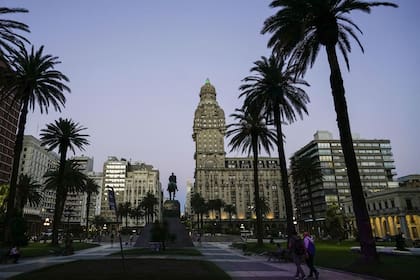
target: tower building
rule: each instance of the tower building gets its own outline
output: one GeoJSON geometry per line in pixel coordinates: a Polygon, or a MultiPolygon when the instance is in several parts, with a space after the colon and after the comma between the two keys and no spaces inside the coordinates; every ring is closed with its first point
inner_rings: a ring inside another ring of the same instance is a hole
{"type": "MultiPolygon", "coordinates": [[[[250,222],[255,217],[254,208],[253,165],[252,158],[228,158],[224,149],[224,140],[226,131],[225,116],[224,112],[217,102],[215,87],[207,80],[200,90],[200,101],[195,111],[192,137],[195,143],[195,181],[191,193],[198,193],[207,201],[220,198],[224,203],[235,206],[236,210],[232,220],[237,224],[250,222]]],[[[278,158],[260,157],[258,162],[260,178],[259,183],[260,195],[269,207],[269,211],[263,217],[268,221],[285,221],[284,200],[280,189],[281,181],[278,158]]],[[[221,219],[226,221],[231,218],[227,213],[222,211],[220,218],[217,213],[210,212],[204,219],[208,221],[221,219]]]]}

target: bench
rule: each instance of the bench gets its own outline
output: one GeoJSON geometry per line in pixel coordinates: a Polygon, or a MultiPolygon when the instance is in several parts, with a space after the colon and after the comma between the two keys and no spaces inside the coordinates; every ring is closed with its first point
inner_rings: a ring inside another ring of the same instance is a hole
{"type": "Polygon", "coordinates": [[[288,250],[283,250],[280,252],[274,251],[270,252],[266,252],[266,254],[268,257],[267,261],[271,261],[273,259],[282,262],[288,262],[290,259],[288,252],[288,250]]]}

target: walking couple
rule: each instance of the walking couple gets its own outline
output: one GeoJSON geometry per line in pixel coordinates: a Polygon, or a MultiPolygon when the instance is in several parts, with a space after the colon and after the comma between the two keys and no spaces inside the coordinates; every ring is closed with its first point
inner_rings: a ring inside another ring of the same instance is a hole
{"type": "Polygon", "coordinates": [[[311,237],[308,232],[304,232],[304,237],[303,239],[298,235],[296,231],[293,234],[289,244],[289,248],[292,253],[293,260],[296,266],[296,270],[295,279],[307,279],[313,277],[317,280],[319,277],[319,273],[314,265],[315,247],[314,241],[311,237]],[[301,266],[302,262],[306,262],[310,270],[308,278],[305,274],[301,266]]]}

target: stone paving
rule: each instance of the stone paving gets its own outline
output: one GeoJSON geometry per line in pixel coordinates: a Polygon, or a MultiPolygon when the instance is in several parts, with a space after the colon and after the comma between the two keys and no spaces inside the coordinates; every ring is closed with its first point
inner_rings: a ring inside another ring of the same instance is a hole
{"type": "MultiPolygon", "coordinates": [[[[261,256],[244,256],[241,251],[229,247],[230,242],[204,242],[200,245],[195,243],[197,249],[202,252],[203,256],[142,256],[138,258],[187,259],[201,259],[210,261],[214,263],[229,274],[235,280],[275,280],[294,279],[296,269],[293,263],[268,262],[267,257],[261,256]]],[[[18,264],[0,264],[0,280],[8,278],[18,274],[35,270],[57,264],[84,259],[100,259],[120,250],[118,244],[112,246],[108,243],[97,247],[75,252],[75,254],[68,256],[55,256],[21,259],[18,264]]],[[[319,279],[326,280],[344,280],[379,279],[367,276],[320,268],[320,275],[319,279]]],[[[308,273],[307,267],[303,266],[306,273],[308,273]]]]}
{"type": "MultiPolygon", "coordinates": [[[[197,243],[197,248],[201,251],[205,259],[213,262],[230,275],[235,280],[272,280],[293,279],[296,271],[295,265],[292,263],[274,262],[268,262],[267,257],[261,256],[244,256],[241,251],[229,247],[230,243],[207,242],[209,243],[202,243],[200,247],[197,243]]],[[[340,271],[336,271],[328,269],[319,268],[318,270],[320,273],[319,279],[326,280],[334,280],[338,279],[342,280],[361,279],[379,279],[367,276],[354,274],[340,271]]],[[[307,276],[308,274],[308,269],[306,266],[302,266],[307,276]]]]}

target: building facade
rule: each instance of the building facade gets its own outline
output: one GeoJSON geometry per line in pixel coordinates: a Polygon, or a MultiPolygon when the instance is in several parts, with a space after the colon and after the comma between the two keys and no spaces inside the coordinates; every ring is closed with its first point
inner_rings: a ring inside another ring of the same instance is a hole
{"type": "Polygon", "coordinates": [[[102,194],[101,211],[101,215],[107,220],[112,223],[117,223],[117,217],[114,210],[110,210],[109,206],[108,195],[108,190],[113,189],[115,194],[115,199],[116,205],[124,202],[125,181],[127,173],[127,168],[128,162],[124,159],[119,159],[113,156],[109,156],[107,160],[103,166],[103,177],[102,194]]]}
{"type": "MultiPolygon", "coordinates": [[[[149,193],[154,195],[158,202],[155,206],[155,211],[153,221],[158,220],[162,220],[162,203],[163,195],[159,175],[159,171],[153,168],[153,166],[137,162],[133,164],[129,163],[127,167],[127,175],[125,183],[124,198],[124,202],[130,202],[132,208],[137,208],[145,196],[149,193]]],[[[146,222],[145,217],[132,217],[128,217],[127,225],[131,227],[138,226],[144,226],[146,222]]],[[[123,221],[125,225],[125,217],[123,221]]]]}
{"type": "MultiPolygon", "coordinates": [[[[84,192],[72,192],[67,194],[64,210],[62,218],[62,222],[74,226],[86,226],[86,220],[87,194],[84,192]]],[[[93,172],[93,158],[84,155],[71,157],[71,160],[77,163],[80,171],[87,175],[93,172]]],[[[92,203],[96,201],[96,194],[92,194],[90,205],[90,217],[95,210],[95,205],[92,203]]],[[[93,217],[90,218],[93,219],[93,217]]]]}
{"type": "MultiPolygon", "coordinates": [[[[216,91],[213,85],[207,80],[200,90],[200,101],[195,111],[192,137],[195,143],[195,180],[192,193],[198,193],[207,201],[213,199],[220,199],[226,204],[230,204],[236,206],[236,212],[233,216],[233,221],[240,224],[252,221],[255,217],[254,209],[253,158],[227,158],[224,148],[224,141],[226,128],[224,111],[219,105],[216,99],[216,91]]],[[[265,216],[265,220],[276,221],[285,221],[284,201],[282,192],[280,190],[281,180],[278,159],[265,157],[261,157],[258,162],[259,170],[260,197],[264,199],[269,206],[270,210],[265,216]]],[[[210,213],[204,217],[207,221],[219,218],[217,213],[210,213]]],[[[222,212],[221,219],[226,221],[230,218],[227,213],[222,212]]]]}
{"type": "MultiPolygon", "coordinates": [[[[385,238],[403,233],[405,238],[413,240],[420,239],[420,185],[416,184],[401,185],[400,187],[388,189],[378,192],[368,194],[366,198],[366,202],[368,209],[373,235],[378,238],[385,238]]],[[[351,228],[355,228],[355,222],[354,213],[351,200],[346,200],[343,205],[346,216],[350,219],[351,228]]],[[[417,174],[417,179],[420,177],[417,174]]]]}
{"type": "MultiPolygon", "coordinates": [[[[327,208],[334,204],[338,205],[342,209],[344,201],[351,199],[350,190],[342,148],[339,139],[333,139],[331,132],[326,131],[317,131],[314,135],[314,139],[295,153],[291,158],[293,162],[302,157],[309,157],[319,164],[322,174],[322,180],[312,180],[309,189],[305,183],[293,184],[294,199],[297,219],[300,225],[307,229],[313,218],[311,214],[311,202],[314,208],[315,214],[314,220],[323,222],[325,219],[327,208]],[[308,199],[312,196],[312,200],[308,199]]],[[[362,139],[354,137],[353,141],[356,158],[358,163],[361,180],[365,196],[389,189],[398,187],[398,183],[393,178],[395,174],[394,170],[395,168],[390,141],[385,139],[362,139]]]]}
{"type": "Polygon", "coordinates": [[[29,231],[32,233],[37,234],[41,231],[40,226],[47,219],[52,221],[55,205],[55,190],[44,189],[44,181],[45,183],[44,175],[49,169],[53,168],[58,164],[59,158],[55,152],[48,151],[43,147],[41,147],[41,141],[31,135],[25,135],[23,141],[22,151],[20,159],[19,170],[19,175],[24,174],[29,176],[36,182],[41,185],[41,188],[37,191],[43,196],[39,205],[25,205],[24,210],[24,214],[29,222],[29,231]]]}
{"type": "Polygon", "coordinates": [[[11,98],[3,98],[0,103],[0,183],[8,183],[11,175],[14,152],[14,148],[17,129],[19,114],[19,108],[18,104],[11,105],[11,98]]]}

